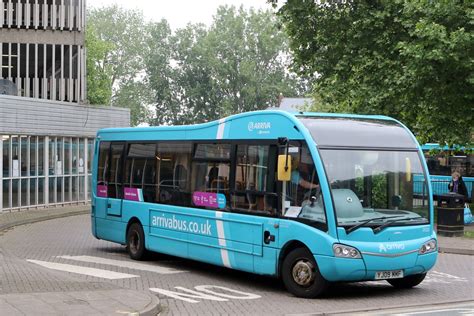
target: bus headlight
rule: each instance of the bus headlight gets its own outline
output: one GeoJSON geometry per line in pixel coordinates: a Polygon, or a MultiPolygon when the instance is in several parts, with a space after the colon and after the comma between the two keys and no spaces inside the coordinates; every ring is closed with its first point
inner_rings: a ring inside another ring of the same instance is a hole
{"type": "Polygon", "coordinates": [[[419,250],[419,254],[424,254],[436,251],[437,249],[437,243],[435,239],[431,239],[423,244],[420,248],[419,250]]]}
{"type": "Polygon", "coordinates": [[[361,254],[360,253],[356,248],[341,244],[334,244],[333,246],[333,250],[334,254],[336,257],[347,258],[351,258],[355,259],[357,258],[361,258],[361,254]]]}

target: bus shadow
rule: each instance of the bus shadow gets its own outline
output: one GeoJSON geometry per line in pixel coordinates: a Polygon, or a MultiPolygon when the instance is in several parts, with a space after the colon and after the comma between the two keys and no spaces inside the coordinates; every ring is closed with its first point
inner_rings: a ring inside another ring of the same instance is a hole
{"type": "MultiPolygon", "coordinates": [[[[143,262],[151,264],[157,264],[179,270],[185,270],[202,277],[211,278],[217,282],[236,284],[243,287],[250,286],[258,291],[276,293],[297,299],[300,299],[287,292],[280,279],[227,268],[197,261],[155,252],[150,252],[143,262]]],[[[396,289],[386,282],[382,281],[374,282],[332,283],[319,299],[337,299],[346,298],[346,299],[390,297],[394,295],[399,295],[408,291],[422,291],[422,288],[416,288],[409,290],[396,289]]],[[[122,257],[130,260],[125,247],[120,246],[114,247],[99,247],[95,249],[98,251],[122,257]]]]}

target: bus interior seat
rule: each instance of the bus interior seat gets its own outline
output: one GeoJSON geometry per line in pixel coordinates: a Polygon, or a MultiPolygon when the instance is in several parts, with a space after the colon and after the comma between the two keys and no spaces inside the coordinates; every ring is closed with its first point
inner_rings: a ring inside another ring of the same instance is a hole
{"type": "Polygon", "coordinates": [[[213,191],[219,192],[222,191],[227,191],[228,189],[228,180],[223,177],[218,177],[218,178],[213,180],[210,185],[210,190],[213,191]]]}

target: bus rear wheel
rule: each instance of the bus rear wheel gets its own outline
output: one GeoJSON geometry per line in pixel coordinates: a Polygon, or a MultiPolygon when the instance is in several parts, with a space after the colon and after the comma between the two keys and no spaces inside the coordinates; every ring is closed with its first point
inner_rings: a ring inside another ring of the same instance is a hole
{"type": "Polygon", "coordinates": [[[127,232],[127,251],[131,259],[138,260],[143,260],[146,255],[145,243],[144,232],[141,224],[137,223],[132,223],[127,232]]]}
{"type": "Polygon", "coordinates": [[[318,267],[313,255],[305,248],[296,248],[289,253],[284,259],[281,272],[283,282],[288,291],[298,297],[307,298],[313,298],[322,294],[327,287],[328,283],[321,275],[318,267]]]}
{"type": "Polygon", "coordinates": [[[426,276],[426,272],[421,274],[417,274],[398,279],[390,279],[386,281],[393,286],[393,287],[403,289],[408,289],[414,287],[418,285],[423,281],[426,276]]]}

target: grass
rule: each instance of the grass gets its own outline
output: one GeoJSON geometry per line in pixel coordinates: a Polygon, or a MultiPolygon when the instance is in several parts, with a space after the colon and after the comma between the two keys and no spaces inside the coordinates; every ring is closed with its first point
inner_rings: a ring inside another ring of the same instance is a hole
{"type": "Polygon", "coordinates": [[[464,237],[469,238],[470,238],[474,239],[474,231],[464,231],[464,237]]]}

